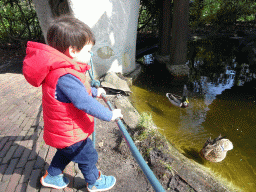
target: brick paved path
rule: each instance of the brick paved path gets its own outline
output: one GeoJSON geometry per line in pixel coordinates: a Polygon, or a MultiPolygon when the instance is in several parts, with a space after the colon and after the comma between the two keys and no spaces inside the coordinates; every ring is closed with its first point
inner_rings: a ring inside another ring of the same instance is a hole
{"type": "MultiPolygon", "coordinates": [[[[28,192],[39,191],[45,192],[54,191],[61,191],[42,187],[39,181],[44,172],[48,167],[54,154],[56,149],[44,144],[43,137],[43,127],[41,101],[41,88],[35,88],[27,83],[22,74],[8,73],[2,73],[0,76],[0,102],[1,106],[0,111],[0,192],[11,191],[30,191],[28,192]]],[[[72,183],[62,191],[77,191],[73,187],[73,185],[85,185],[81,179],[76,182],[73,181],[74,176],[80,173],[74,163],[70,163],[64,171],[72,183]]]]}

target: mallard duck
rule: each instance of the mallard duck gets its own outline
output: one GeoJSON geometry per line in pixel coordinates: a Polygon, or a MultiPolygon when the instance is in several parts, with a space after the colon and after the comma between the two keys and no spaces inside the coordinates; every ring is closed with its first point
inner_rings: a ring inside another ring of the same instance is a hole
{"type": "Polygon", "coordinates": [[[189,103],[187,96],[187,89],[186,85],[184,85],[183,94],[183,96],[181,97],[170,93],[166,93],[166,96],[170,102],[174,105],[179,107],[184,108],[188,107],[188,103],[189,103]]]}
{"type": "Polygon", "coordinates": [[[214,162],[220,162],[225,159],[227,152],[228,151],[233,149],[233,145],[231,141],[228,139],[226,139],[220,135],[216,139],[212,140],[211,141],[211,137],[207,139],[207,140],[202,149],[200,152],[201,157],[202,157],[209,161],[214,162]]]}

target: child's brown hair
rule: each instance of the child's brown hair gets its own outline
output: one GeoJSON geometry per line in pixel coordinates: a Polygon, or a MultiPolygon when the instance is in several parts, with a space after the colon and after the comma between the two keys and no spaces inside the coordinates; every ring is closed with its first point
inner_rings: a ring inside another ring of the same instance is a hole
{"type": "Polygon", "coordinates": [[[56,18],[52,24],[49,28],[47,34],[47,40],[48,44],[63,53],[71,46],[75,48],[79,52],[84,46],[85,45],[90,43],[95,44],[95,39],[94,35],[89,26],[84,23],[76,18],[70,15],[67,15],[56,18]]]}

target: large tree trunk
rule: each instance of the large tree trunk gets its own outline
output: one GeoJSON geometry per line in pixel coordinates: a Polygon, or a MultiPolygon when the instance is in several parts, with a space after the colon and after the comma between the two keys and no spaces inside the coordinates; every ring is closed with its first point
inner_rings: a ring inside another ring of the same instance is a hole
{"type": "Polygon", "coordinates": [[[36,13],[37,11],[37,16],[42,30],[45,40],[46,44],[47,42],[46,38],[47,30],[51,22],[53,21],[53,17],[50,6],[47,0],[33,0],[33,3],[35,7],[36,13]]]}
{"type": "Polygon", "coordinates": [[[174,3],[173,19],[172,26],[172,33],[170,58],[170,62],[171,63],[167,64],[167,68],[176,76],[182,76],[188,74],[188,67],[185,66],[187,59],[187,45],[188,29],[189,7],[189,0],[175,0],[174,3]]]}
{"type": "Polygon", "coordinates": [[[171,1],[169,0],[163,0],[161,9],[162,7],[161,14],[159,20],[160,27],[159,28],[159,35],[160,43],[159,50],[159,54],[164,56],[170,54],[171,33],[171,22],[172,14],[171,1]]]}
{"type": "Polygon", "coordinates": [[[41,27],[45,37],[49,24],[55,17],[63,14],[70,13],[91,27],[96,37],[96,44],[92,50],[94,53],[93,59],[95,72],[98,77],[110,71],[125,73],[131,72],[136,68],[135,61],[137,27],[139,10],[139,0],[82,0],[33,0],[37,13],[41,27]]]}

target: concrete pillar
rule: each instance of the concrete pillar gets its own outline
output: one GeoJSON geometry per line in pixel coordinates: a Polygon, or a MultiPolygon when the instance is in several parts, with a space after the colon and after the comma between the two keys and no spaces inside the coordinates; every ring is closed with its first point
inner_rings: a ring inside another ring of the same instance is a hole
{"type": "MultiPolygon", "coordinates": [[[[69,0],[67,1],[70,12],[76,17],[91,27],[96,37],[96,44],[92,50],[94,53],[93,59],[96,77],[111,71],[125,73],[132,72],[135,68],[135,61],[136,39],[139,10],[139,0],[82,0],[69,0]]],[[[49,26],[49,22],[52,21],[53,17],[48,1],[44,0],[33,0],[44,35],[46,37],[46,32],[49,26]]]]}

